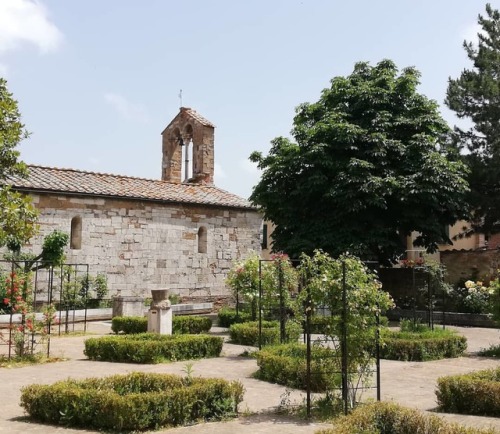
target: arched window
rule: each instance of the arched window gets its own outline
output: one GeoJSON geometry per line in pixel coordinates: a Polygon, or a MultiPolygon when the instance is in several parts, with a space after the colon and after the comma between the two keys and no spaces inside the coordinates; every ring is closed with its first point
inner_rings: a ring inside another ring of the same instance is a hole
{"type": "Polygon", "coordinates": [[[71,249],[81,249],[82,235],[82,220],[80,216],[76,216],[72,218],[71,223],[70,246],[71,249]]]}
{"type": "Polygon", "coordinates": [[[200,227],[198,231],[198,253],[207,253],[207,229],[204,227],[200,227]]]}

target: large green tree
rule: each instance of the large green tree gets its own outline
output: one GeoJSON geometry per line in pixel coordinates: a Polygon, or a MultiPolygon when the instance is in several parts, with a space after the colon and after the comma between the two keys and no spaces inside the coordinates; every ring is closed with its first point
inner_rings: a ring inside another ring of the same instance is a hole
{"type": "Polygon", "coordinates": [[[0,247],[6,244],[12,249],[18,249],[20,245],[26,242],[34,235],[36,228],[35,224],[37,216],[37,212],[32,206],[29,198],[10,189],[6,182],[9,176],[16,175],[21,176],[26,175],[26,167],[19,159],[18,145],[28,134],[22,122],[17,102],[8,90],[6,81],[0,77],[0,247]]]}
{"type": "Polygon", "coordinates": [[[473,69],[465,69],[457,79],[450,79],[445,102],[449,108],[455,111],[458,117],[472,121],[472,127],[467,130],[455,127],[460,144],[468,151],[463,157],[470,168],[469,182],[471,191],[468,199],[474,211],[472,221],[474,228],[487,234],[500,231],[500,12],[487,3],[486,8],[487,17],[479,15],[478,20],[481,30],[478,36],[478,44],[464,41],[464,48],[473,65],[473,69]]]}
{"type": "Polygon", "coordinates": [[[369,259],[391,260],[405,249],[402,240],[413,231],[420,232],[415,243],[433,252],[439,242],[448,240],[444,227],[467,215],[464,200],[467,184],[463,177],[465,167],[461,162],[449,160],[446,145],[450,129],[439,114],[437,104],[417,92],[419,73],[415,68],[406,68],[399,73],[393,61],[385,60],[374,66],[364,63],[356,64],[353,73],[346,77],[335,77],[316,103],[304,103],[297,108],[292,133],[295,141],[280,136],[273,140],[268,156],[255,152],[249,158],[263,171],[260,182],[253,189],[251,201],[262,209],[265,217],[276,224],[273,248],[296,256],[303,252],[310,254],[318,247],[335,256],[347,251],[369,259]]]}

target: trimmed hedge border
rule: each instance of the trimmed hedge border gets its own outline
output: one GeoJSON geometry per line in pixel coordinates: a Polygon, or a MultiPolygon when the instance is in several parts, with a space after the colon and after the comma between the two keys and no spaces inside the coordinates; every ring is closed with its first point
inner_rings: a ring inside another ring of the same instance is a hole
{"type": "Polygon", "coordinates": [[[229,328],[232,324],[248,322],[251,321],[251,315],[246,312],[238,312],[238,315],[236,315],[236,309],[224,307],[218,312],[218,326],[221,327],[229,328]]]}
{"type": "MultiPolygon", "coordinates": [[[[258,379],[298,389],[307,390],[306,345],[296,344],[287,344],[267,347],[264,349],[255,353],[259,369],[254,376],[258,379]]],[[[339,358],[335,356],[335,352],[330,348],[312,347],[311,386],[311,392],[324,392],[331,389],[340,387],[341,382],[340,363],[339,358]]]]}
{"type": "Polygon", "coordinates": [[[480,429],[467,427],[448,422],[437,416],[433,415],[427,415],[420,411],[414,409],[406,408],[394,403],[384,402],[378,402],[370,404],[361,405],[348,416],[342,416],[334,421],[334,427],[318,431],[314,434],[357,434],[361,433],[372,434],[378,433],[383,434],[391,433],[406,434],[422,433],[429,434],[495,434],[495,429],[480,429]]]}
{"type": "MultiPolygon", "coordinates": [[[[212,326],[212,322],[209,317],[185,315],[174,315],[172,321],[172,330],[173,334],[196,334],[209,332],[212,326]]],[[[147,332],[147,318],[139,316],[126,316],[122,317],[113,317],[111,328],[114,333],[134,334],[147,332]]]]}
{"type": "Polygon", "coordinates": [[[383,343],[380,349],[380,357],[384,359],[404,361],[425,361],[459,357],[463,355],[467,348],[467,339],[451,331],[437,330],[433,332],[418,333],[383,330],[382,339],[383,343]]]}
{"type": "Polygon", "coordinates": [[[85,346],[84,354],[91,360],[130,363],[159,363],[167,361],[173,361],[215,357],[219,357],[223,344],[223,338],[209,335],[162,335],[150,333],[113,336],[86,339],[85,346]]]}
{"type": "Polygon", "coordinates": [[[472,372],[467,374],[441,377],[437,381],[437,388],[436,392],[438,404],[441,410],[447,412],[454,413],[500,417],[500,366],[499,368],[472,372]]]}
{"type": "MultiPolygon", "coordinates": [[[[238,324],[234,324],[229,328],[230,338],[232,343],[241,345],[258,346],[259,344],[259,322],[256,321],[238,324]]],[[[280,324],[276,321],[266,321],[262,320],[262,339],[261,346],[280,344],[280,324]]],[[[300,325],[289,320],[286,324],[286,340],[289,342],[296,342],[302,333],[302,329],[300,325]]]]}
{"type": "Polygon", "coordinates": [[[84,380],[67,380],[48,385],[37,384],[24,387],[21,391],[21,405],[31,418],[48,423],[68,425],[76,427],[125,431],[155,429],[168,426],[184,425],[211,420],[220,420],[237,415],[237,407],[243,397],[243,386],[237,381],[231,382],[221,379],[190,378],[173,375],[144,373],[136,372],[125,375],[118,375],[102,378],[91,378],[84,380]]]}

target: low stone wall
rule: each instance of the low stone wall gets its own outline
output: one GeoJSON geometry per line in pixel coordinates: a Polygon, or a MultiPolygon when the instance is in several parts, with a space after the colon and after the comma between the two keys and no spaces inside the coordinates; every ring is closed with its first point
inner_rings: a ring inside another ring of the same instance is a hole
{"type": "MultiPolygon", "coordinates": [[[[80,310],[58,311],[55,318],[62,323],[68,322],[73,323],[85,321],[111,320],[113,316],[113,308],[103,308],[101,309],[87,309],[86,315],[84,309],[80,310]]],[[[210,314],[213,309],[213,303],[195,303],[193,304],[186,304],[172,305],[172,311],[174,315],[185,315],[210,314]]],[[[11,323],[11,315],[0,315],[0,328],[7,328],[11,323]]],[[[22,314],[14,314],[12,317],[12,324],[20,324],[22,319],[22,314]]],[[[43,313],[35,313],[35,320],[39,321],[43,320],[43,313]]],[[[143,307],[141,313],[138,313],[137,316],[146,315],[149,309],[148,307],[143,307]]]]}
{"type": "MultiPolygon", "coordinates": [[[[491,315],[485,314],[458,313],[452,312],[444,312],[444,316],[442,311],[433,311],[433,322],[439,324],[451,325],[471,327],[478,327],[495,328],[497,327],[491,315]]],[[[387,312],[386,316],[392,321],[398,321],[403,318],[406,319],[412,319],[415,317],[419,319],[424,323],[427,323],[429,319],[429,312],[420,310],[415,311],[403,309],[394,309],[387,312]]]]}

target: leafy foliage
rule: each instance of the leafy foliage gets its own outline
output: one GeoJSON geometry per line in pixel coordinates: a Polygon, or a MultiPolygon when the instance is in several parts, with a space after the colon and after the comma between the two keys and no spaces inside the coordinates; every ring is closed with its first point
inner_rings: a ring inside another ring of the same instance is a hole
{"type": "MultiPolygon", "coordinates": [[[[259,346],[259,323],[255,321],[253,322],[239,323],[231,325],[229,331],[232,344],[233,343],[242,345],[259,346]]],[[[278,321],[264,321],[263,319],[261,326],[261,346],[274,345],[280,343],[280,326],[278,321]]],[[[301,334],[301,326],[293,321],[287,321],[285,328],[285,338],[287,342],[296,342],[301,334]]]]}
{"type": "Polygon", "coordinates": [[[19,159],[19,152],[16,148],[21,141],[30,136],[21,122],[21,115],[19,111],[17,102],[8,90],[6,81],[0,77],[0,246],[7,244],[11,247],[17,247],[28,241],[37,232],[36,221],[38,214],[28,197],[12,190],[4,183],[9,176],[26,176],[26,167],[19,159]]]}
{"type": "Polygon", "coordinates": [[[325,309],[330,313],[327,322],[323,324],[323,332],[338,354],[341,354],[341,336],[345,337],[349,343],[347,351],[348,367],[349,401],[351,406],[355,406],[356,400],[357,386],[368,380],[372,371],[370,366],[373,362],[374,346],[377,334],[377,315],[394,306],[389,294],[381,290],[381,285],[374,274],[357,258],[350,255],[344,255],[337,259],[331,258],[328,254],[321,251],[315,251],[313,256],[302,255],[299,271],[303,276],[304,280],[303,288],[297,297],[295,315],[296,319],[304,319],[304,312],[312,317],[321,309],[325,309]]]}
{"type": "Polygon", "coordinates": [[[443,411],[457,413],[466,414],[487,415],[495,417],[500,417],[500,366],[499,368],[473,372],[466,374],[438,378],[436,394],[439,406],[443,411]]]}
{"type": "Polygon", "coordinates": [[[263,172],[260,182],[254,187],[251,199],[254,204],[261,207],[266,218],[277,225],[273,235],[273,248],[297,257],[303,252],[310,254],[318,247],[335,257],[347,251],[367,259],[393,260],[396,254],[402,251],[402,238],[414,231],[420,232],[414,243],[434,251],[443,240],[448,241],[444,227],[466,216],[464,198],[468,186],[463,177],[466,167],[460,162],[450,160],[447,143],[449,128],[439,114],[437,104],[416,91],[419,81],[419,72],[413,68],[406,68],[399,74],[393,61],[385,60],[373,67],[366,63],[357,63],[351,76],[332,78],[330,88],[324,89],[318,102],[301,104],[297,109],[292,132],[295,141],[282,137],[275,138],[267,157],[255,152],[249,157],[263,172]]]}
{"type": "Polygon", "coordinates": [[[436,329],[432,330],[426,325],[409,320],[405,320],[401,322],[401,331],[382,330],[383,344],[381,347],[380,357],[384,359],[406,361],[422,361],[437,360],[445,358],[453,358],[462,356],[467,348],[467,339],[451,330],[436,329]]]}
{"type": "MultiPolygon", "coordinates": [[[[287,310],[291,304],[291,294],[297,291],[298,275],[288,256],[284,254],[274,254],[270,260],[261,260],[257,253],[252,253],[248,258],[234,263],[228,274],[226,282],[233,291],[234,296],[241,302],[245,302],[252,320],[256,320],[259,306],[266,320],[272,320],[280,317],[280,306],[287,310]],[[259,290],[263,291],[262,296],[259,300],[259,290]]],[[[246,308],[245,303],[240,306],[246,308]]]]}
{"type": "Polygon", "coordinates": [[[498,169],[500,162],[500,12],[486,4],[486,16],[479,15],[478,20],[482,32],[478,33],[478,44],[464,41],[464,48],[473,65],[473,69],[465,69],[456,80],[450,78],[445,102],[451,110],[455,111],[458,117],[470,119],[474,125],[468,130],[464,130],[457,127],[455,129],[461,146],[467,148],[468,154],[463,157],[470,168],[469,183],[472,190],[468,198],[473,210],[472,227],[487,234],[500,231],[500,175],[498,169]]]}
{"type": "MultiPolygon", "coordinates": [[[[212,320],[208,317],[189,315],[174,315],[172,321],[172,330],[173,334],[195,334],[206,333],[210,331],[212,324],[212,320]]],[[[117,316],[112,318],[111,330],[115,333],[134,334],[147,332],[147,317],[131,316],[125,316],[123,317],[117,316]]]]}
{"type": "Polygon", "coordinates": [[[91,360],[130,363],[158,363],[169,361],[187,360],[208,357],[218,357],[222,349],[223,339],[217,336],[203,335],[160,335],[152,333],[137,334],[92,338],[86,340],[84,353],[91,360]]]}
{"type": "Polygon", "coordinates": [[[448,422],[438,416],[426,414],[418,410],[403,407],[397,404],[390,402],[377,402],[361,406],[355,410],[349,415],[336,419],[333,427],[328,429],[317,431],[316,434],[391,434],[395,433],[402,434],[413,434],[417,433],[436,434],[495,434],[495,428],[485,429],[471,428],[448,422]]]}
{"type": "MultiPolygon", "coordinates": [[[[306,345],[295,343],[267,347],[255,353],[259,369],[255,375],[258,379],[291,387],[306,390],[307,386],[306,345]]],[[[339,388],[341,383],[341,375],[340,358],[336,355],[332,349],[313,346],[311,349],[311,366],[310,387],[312,392],[324,392],[339,388]]]]}
{"type": "Polygon", "coordinates": [[[178,425],[190,425],[200,421],[219,420],[237,415],[237,405],[242,401],[244,390],[240,382],[230,382],[223,379],[197,378],[180,377],[173,375],[134,372],[126,375],[118,375],[102,378],[91,378],[83,380],[66,380],[50,385],[35,384],[22,388],[21,405],[33,419],[55,424],[59,424],[117,432],[126,432],[178,425]]]}
{"type": "Polygon", "coordinates": [[[232,324],[246,322],[251,321],[251,315],[246,312],[239,312],[237,314],[236,310],[228,307],[223,307],[218,313],[218,326],[229,328],[232,324]]]}

